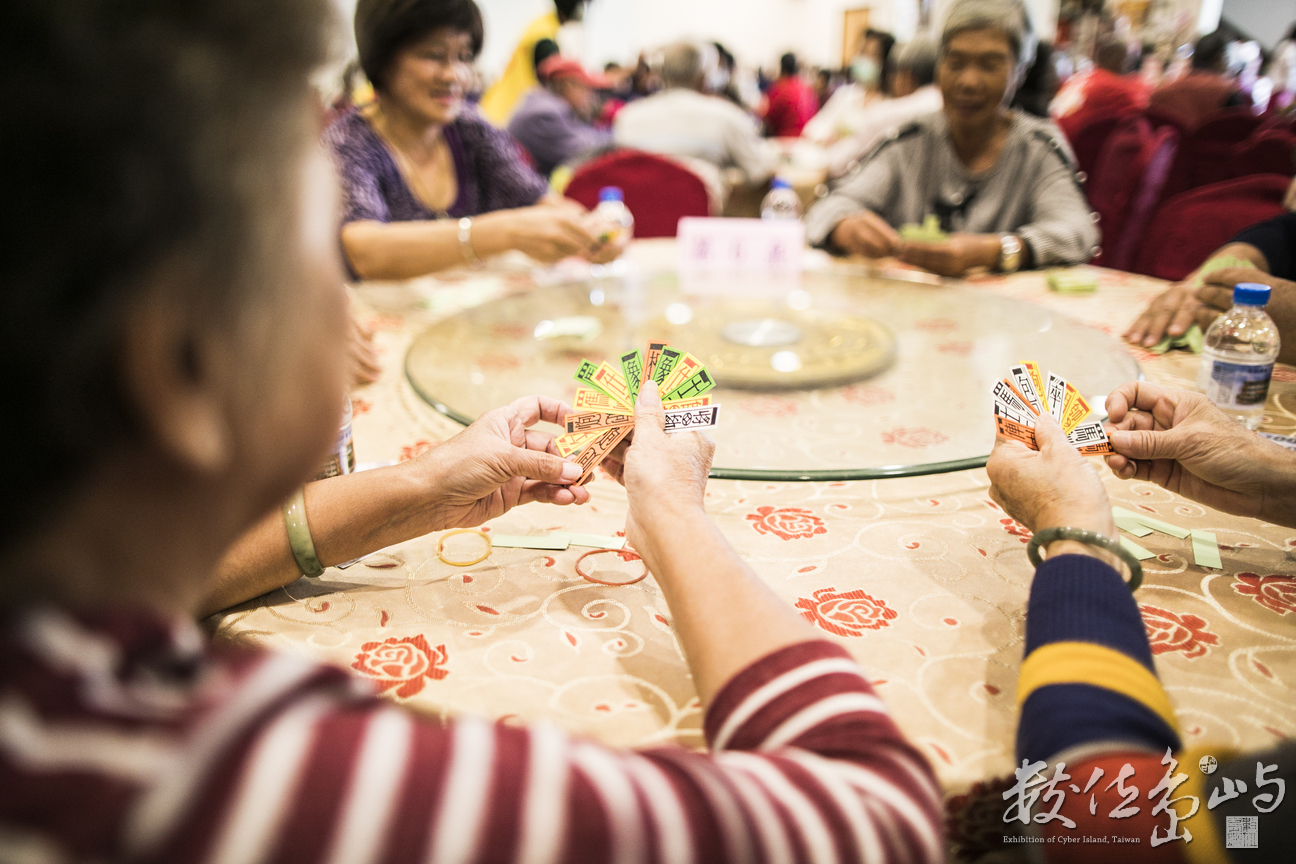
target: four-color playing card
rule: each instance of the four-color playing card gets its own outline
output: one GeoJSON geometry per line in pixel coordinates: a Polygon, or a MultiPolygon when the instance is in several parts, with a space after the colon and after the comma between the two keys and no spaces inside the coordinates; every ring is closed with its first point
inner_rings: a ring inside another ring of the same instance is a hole
{"type": "Polygon", "coordinates": [[[607,362],[595,363],[584,359],[574,377],[583,387],[578,388],[573,402],[575,410],[565,418],[566,433],[554,439],[558,450],[564,458],[572,457],[584,470],[576,485],[586,484],[596,466],[633,430],[635,402],[643,381],[651,379],[657,383],[665,411],[666,433],[712,428],[717,425],[719,407],[705,394],[717,385],[700,360],[663,342],[650,342],[646,357],[637,350],[621,355],[619,359],[620,372],[607,362]]]}
{"type": "Polygon", "coordinates": [[[994,402],[993,413],[997,435],[1018,441],[1033,449],[1038,449],[1035,437],[1037,418],[1046,412],[1055,419],[1073,446],[1085,455],[1105,454],[1114,452],[1102,423],[1096,420],[1085,422],[1092,411],[1085,399],[1074,386],[1061,377],[1051,372],[1044,376],[1037,363],[1026,361],[1010,368],[1008,377],[994,384],[991,391],[994,402]]]}

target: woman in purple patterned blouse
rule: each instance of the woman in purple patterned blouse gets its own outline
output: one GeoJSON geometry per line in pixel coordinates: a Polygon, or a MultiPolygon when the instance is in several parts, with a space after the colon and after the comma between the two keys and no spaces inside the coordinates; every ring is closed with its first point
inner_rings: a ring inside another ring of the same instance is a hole
{"type": "Polygon", "coordinates": [[[590,216],[580,205],[549,193],[545,181],[522,162],[512,138],[463,105],[463,92],[483,39],[482,17],[473,0],[360,0],[354,19],[361,66],[375,87],[376,102],[335,120],[324,136],[339,166],[345,202],[340,241],[353,277],[376,279],[407,279],[516,248],[542,261],[554,261],[573,254],[606,261],[615,251],[601,247],[588,225],[590,216]]]}

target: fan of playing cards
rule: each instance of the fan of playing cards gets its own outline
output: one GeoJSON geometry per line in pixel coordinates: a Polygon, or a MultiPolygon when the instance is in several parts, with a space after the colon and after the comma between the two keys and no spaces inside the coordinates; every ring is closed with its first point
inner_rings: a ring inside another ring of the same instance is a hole
{"type": "Polygon", "coordinates": [[[554,440],[562,457],[575,455],[574,460],[584,471],[575,485],[586,483],[599,463],[632,431],[634,424],[634,407],[642,381],[650,379],[657,383],[665,411],[666,433],[715,427],[720,406],[704,394],[715,387],[714,381],[702,363],[689,353],[673,349],[665,342],[651,342],[645,355],[636,350],[620,356],[620,372],[606,362],[596,364],[584,359],[574,377],[582,386],[575,391],[574,412],[566,416],[566,433],[554,440]]]}
{"type": "Polygon", "coordinates": [[[992,387],[996,430],[999,435],[1021,442],[1032,449],[1039,450],[1035,438],[1035,418],[1045,411],[1056,420],[1072,445],[1085,455],[1105,454],[1115,452],[1100,421],[1084,422],[1092,410],[1076,388],[1064,379],[1050,372],[1045,380],[1037,363],[1026,361],[1011,367],[1009,376],[992,387]]]}

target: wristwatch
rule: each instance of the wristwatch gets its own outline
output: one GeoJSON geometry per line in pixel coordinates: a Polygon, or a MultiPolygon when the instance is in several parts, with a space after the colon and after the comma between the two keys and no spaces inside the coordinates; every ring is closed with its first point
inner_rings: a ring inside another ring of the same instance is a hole
{"type": "Polygon", "coordinates": [[[1002,234],[1000,238],[1001,251],[997,268],[1004,273],[1014,273],[1021,267],[1023,247],[1021,241],[1013,234],[1002,234]]]}

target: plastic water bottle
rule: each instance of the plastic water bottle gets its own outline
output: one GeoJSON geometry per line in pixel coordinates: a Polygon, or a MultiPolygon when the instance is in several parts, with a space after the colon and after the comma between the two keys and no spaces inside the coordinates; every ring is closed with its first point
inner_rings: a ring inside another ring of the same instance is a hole
{"type": "Polygon", "coordinates": [[[610,186],[601,189],[599,193],[599,203],[594,211],[599,227],[597,236],[601,243],[613,245],[623,249],[627,246],[633,237],[634,229],[634,217],[624,203],[622,188],[610,186]]]}
{"type": "Polygon", "coordinates": [[[779,220],[783,219],[798,220],[801,216],[801,207],[799,197],[790,184],[785,180],[777,177],[772,181],[770,190],[764,198],[761,205],[761,218],[767,220],[779,220]]]}
{"type": "Polygon", "coordinates": [[[1264,309],[1270,297],[1271,287],[1255,283],[1240,283],[1235,286],[1232,308],[1213,323],[1206,334],[1197,385],[1224,412],[1252,430],[1258,428],[1262,419],[1274,362],[1280,351],[1280,340],[1277,328],[1264,309]]]}
{"type": "Polygon", "coordinates": [[[356,466],[356,461],[352,431],[353,409],[349,396],[344,396],[344,409],[335,446],[315,475],[313,479],[318,480],[353,473],[356,466]]]}

